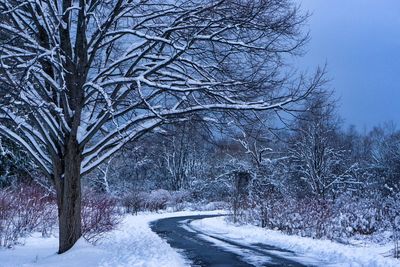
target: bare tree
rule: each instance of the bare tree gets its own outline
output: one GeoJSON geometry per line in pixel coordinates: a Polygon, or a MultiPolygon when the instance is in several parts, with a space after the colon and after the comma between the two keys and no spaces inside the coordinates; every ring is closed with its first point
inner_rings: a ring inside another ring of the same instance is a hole
{"type": "Polygon", "coordinates": [[[380,127],[374,127],[369,134],[370,139],[372,144],[371,149],[371,158],[369,166],[369,171],[374,173],[375,178],[373,182],[386,191],[391,193],[399,191],[400,186],[398,180],[400,173],[400,132],[396,130],[396,126],[392,123],[387,123],[380,127]]]}
{"type": "Polygon", "coordinates": [[[176,190],[187,189],[190,185],[190,180],[199,175],[203,165],[205,162],[205,156],[201,154],[200,140],[198,132],[202,129],[200,124],[192,121],[186,121],[180,124],[176,124],[174,128],[168,129],[169,133],[164,138],[161,156],[164,160],[165,166],[171,179],[171,189],[176,190]]]}
{"type": "Polygon", "coordinates": [[[337,143],[338,118],[335,112],[335,106],[334,101],[330,98],[330,94],[325,91],[316,94],[310,99],[306,105],[306,111],[299,118],[297,122],[297,131],[293,138],[293,144],[290,149],[291,156],[299,178],[306,182],[314,195],[324,198],[332,193],[337,189],[347,184],[354,183],[352,175],[352,170],[355,166],[348,166],[345,163],[345,151],[337,143]]]}
{"type": "Polygon", "coordinates": [[[284,59],[299,52],[308,37],[300,31],[306,17],[300,14],[297,7],[290,0],[234,0],[230,1],[194,0],[159,1],[101,0],[1,0],[0,5],[1,22],[0,71],[1,104],[0,109],[0,133],[25,148],[54,185],[57,193],[59,224],[59,254],[67,251],[81,237],[81,177],[97,167],[127,143],[164,124],[193,113],[234,110],[247,110],[256,111],[286,108],[308,95],[320,82],[322,75],[320,70],[311,80],[299,79],[285,75],[284,59]]]}

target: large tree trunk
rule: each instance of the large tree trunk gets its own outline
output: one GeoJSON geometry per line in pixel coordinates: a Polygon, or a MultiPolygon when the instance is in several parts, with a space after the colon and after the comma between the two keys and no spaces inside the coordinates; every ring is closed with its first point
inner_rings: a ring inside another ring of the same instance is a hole
{"type": "Polygon", "coordinates": [[[64,171],[59,173],[64,173],[64,177],[61,174],[59,186],[56,186],[57,190],[58,217],[59,219],[59,249],[58,253],[62,253],[70,249],[82,235],[81,226],[81,192],[80,169],[81,160],[80,158],[79,147],[76,141],[70,141],[66,148],[65,158],[62,160],[64,167],[64,171]]]}

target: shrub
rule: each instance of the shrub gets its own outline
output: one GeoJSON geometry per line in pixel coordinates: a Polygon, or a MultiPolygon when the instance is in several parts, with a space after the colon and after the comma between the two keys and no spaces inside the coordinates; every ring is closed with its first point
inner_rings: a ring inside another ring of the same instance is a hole
{"type": "MultiPolygon", "coordinates": [[[[34,232],[41,232],[44,237],[49,236],[57,225],[57,209],[55,197],[43,188],[33,185],[21,185],[20,187],[11,189],[11,188],[0,190],[0,246],[5,247],[11,247],[18,243],[19,239],[27,236],[34,232]]],[[[88,191],[83,194],[82,203],[82,229],[83,237],[91,242],[95,242],[107,232],[115,228],[119,221],[120,217],[120,213],[116,200],[105,195],[98,194],[88,191]]]]}
{"type": "Polygon", "coordinates": [[[132,192],[124,195],[121,199],[122,206],[124,207],[126,213],[136,214],[140,211],[144,209],[144,201],[146,197],[144,196],[148,194],[146,194],[141,192],[134,191],[132,192]]]}
{"type": "Polygon", "coordinates": [[[171,197],[168,203],[168,207],[169,206],[175,211],[180,211],[186,208],[186,202],[189,200],[190,196],[190,192],[182,190],[180,191],[174,191],[170,193],[171,197]]]}
{"type": "Polygon", "coordinates": [[[335,200],[328,200],[312,198],[275,198],[273,197],[255,201],[254,208],[247,209],[239,219],[243,222],[248,222],[272,229],[280,230],[286,233],[316,238],[326,238],[335,240],[341,242],[346,242],[348,237],[370,236],[387,231],[393,231],[392,239],[396,242],[400,228],[400,219],[395,219],[400,217],[400,194],[386,197],[374,197],[366,198],[359,196],[353,196],[349,194],[344,194],[335,200]]]}
{"type": "Polygon", "coordinates": [[[49,235],[57,221],[56,207],[54,197],[48,192],[42,188],[35,186],[21,185],[20,187],[13,189],[4,189],[0,191],[0,246],[7,247],[11,247],[17,243],[19,238],[24,237],[35,231],[41,232],[43,236],[49,235]]]}
{"type": "Polygon", "coordinates": [[[90,191],[86,191],[83,195],[82,202],[82,234],[84,238],[90,242],[95,243],[109,231],[114,230],[120,221],[122,214],[118,208],[116,199],[112,198],[105,194],[101,194],[90,191]]]}
{"type": "Polygon", "coordinates": [[[158,189],[150,192],[150,193],[134,191],[124,195],[121,199],[121,203],[124,208],[125,212],[135,214],[140,211],[156,211],[162,210],[167,208],[171,208],[175,211],[183,210],[186,206],[187,202],[191,196],[190,192],[182,190],[183,191],[169,191],[162,189],[158,189]]]}
{"type": "Polygon", "coordinates": [[[152,190],[151,192],[147,197],[145,201],[145,205],[147,209],[147,210],[154,211],[158,211],[164,209],[166,209],[168,203],[171,199],[171,194],[166,190],[162,189],[152,190]]]}

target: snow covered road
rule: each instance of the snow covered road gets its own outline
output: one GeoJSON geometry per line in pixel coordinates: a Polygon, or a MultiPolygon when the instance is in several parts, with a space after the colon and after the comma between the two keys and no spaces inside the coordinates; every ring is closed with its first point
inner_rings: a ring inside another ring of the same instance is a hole
{"type": "Polygon", "coordinates": [[[192,222],[202,219],[216,217],[212,215],[197,215],[195,216],[190,216],[167,218],[156,221],[151,224],[151,229],[165,239],[172,247],[182,251],[185,256],[191,261],[194,266],[297,266],[326,265],[325,262],[312,259],[313,264],[310,264],[310,258],[307,262],[304,257],[298,256],[292,251],[265,244],[244,244],[240,241],[225,237],[223,233],[208,233],[193,225],[192,222]]]}
{"type": "MultiPolygon", "coordinates": [[[[190,225],[192,229],[199,231],[209,236],[216,236],[223,239],[232,240],[245,246],[256,247],[261,247],[268,250],[268,252],[303,264],[309,266],[349,267],[391,267],[400,266],[400,260],[393,258],[391,253],[392,243],[378,244],[360,240],[349,240],[352,244],[341,244],[333,241],[316,239],[285,234],[279,231],[266,229],[251,225],[236,225],[226,222],[223,217],[211,217],[200,220],[194,220],[190,225]],[[290,254],[284,251],[294,251],[290,254]],[[282,250],[276,250],[277,247],[282,250]]],[[[267,266],[272,265],[268,262],[264,265],[262,256],[259,263],[254,262],[256,266],[267,266]]]]}

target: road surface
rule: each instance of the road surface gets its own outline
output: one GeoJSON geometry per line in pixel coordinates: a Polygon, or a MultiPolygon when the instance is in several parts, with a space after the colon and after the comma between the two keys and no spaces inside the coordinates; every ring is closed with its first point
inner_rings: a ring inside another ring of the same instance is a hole
{"type": "Polygon", "coordinates": [[[190,222],[200,219],[212,217],[217,215],[199,215],[195,216],[190,216],[167,218],[156,221],[150,224],[151,229],[164,239],[174,248],[183,253],[186,258],[190,260],[193,266],[227,267],[242,266],[311,266],[305,265],[293,260],[296,256],[293,252],[264,244],[240,244],[240,240],[233,240],[220,236],[213,235],[201,232],[191,227],[190,222]]]}

